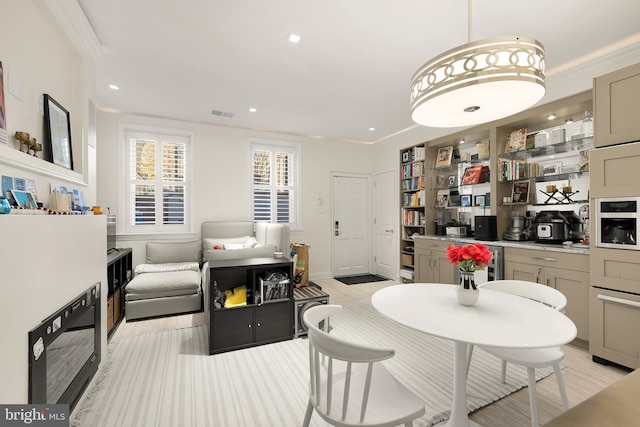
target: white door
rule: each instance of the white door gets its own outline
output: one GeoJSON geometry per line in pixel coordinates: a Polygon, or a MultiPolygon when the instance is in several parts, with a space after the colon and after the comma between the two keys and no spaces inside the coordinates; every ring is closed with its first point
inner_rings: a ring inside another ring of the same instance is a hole
{"type": "Polygon", "coordinates": [[[374,238],[374,271],[378,275],[392,279],[395,279],[397,274],[398,255],[396,238],[397,220],[396,221],[397,204],[392,202],[398,200],[396,194],[397,182],[394,171],[377,173],[374,177],[374,216],[373,220],[374,224],[373,230],[374,238]]]}
{"type": "Polygon", "coordinates": [[[370,227],[371,223],[369,209],[369,176],[365,175],[339,174],[332,174],[333,215],[332,220],[333,246],[333,276],[339,277],[370,273],[370,227]]]}

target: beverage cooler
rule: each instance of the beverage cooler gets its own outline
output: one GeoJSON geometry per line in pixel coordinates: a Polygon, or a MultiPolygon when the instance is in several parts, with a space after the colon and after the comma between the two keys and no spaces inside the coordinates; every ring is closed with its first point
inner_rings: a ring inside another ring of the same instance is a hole
{"type": "MultiPolygon", "coordinates": [[[[504,249],[502,246],[490,245],[486,245],[493,256],[486,269],[474,271],[475,281],[476,284],[480,284],[489,281],[501,280],[504,279],[504,249]]],[[[455,283],[459,283],[460,279],[460,273],[458,267],[455,270],[455,283]]],[[[456,243],[456,246],[462,246],[469,243],[456,243]]]]}

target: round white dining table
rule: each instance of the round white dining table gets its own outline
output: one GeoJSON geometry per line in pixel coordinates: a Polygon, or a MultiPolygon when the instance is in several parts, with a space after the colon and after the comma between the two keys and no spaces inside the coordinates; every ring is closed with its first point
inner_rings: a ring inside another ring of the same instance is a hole
{"type": "Polygon", "coordinates": [[[466,401],[467,353],[470,344],[487,347],[516,348],[520,349],[553,347],[568,343],[576,337],[577,331],[575,324],[562,313],[537,302],[503,292],[486,289],[481,289],[477,304],[473,306],[463,306],[456,301],[456,285],[420,283],[389,286],[378,291],[372,297],[373,306],[382,314],[391,319],[416,330],[454,342],[454,376],[452,409],[450,419],[438,425],[461,427],[479,426],[469,420],[466,401]]]}

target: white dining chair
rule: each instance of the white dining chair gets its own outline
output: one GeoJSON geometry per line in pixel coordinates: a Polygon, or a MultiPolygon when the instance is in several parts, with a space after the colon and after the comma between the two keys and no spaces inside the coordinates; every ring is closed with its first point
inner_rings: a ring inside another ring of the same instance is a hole
{"type": "MultiPolygon", "coordinates": [[[[506,367],[508,362],[526,367],[528,376],[531,417],[531,423],[533,427],[539,427],[537,404],[535,370],[538,368],[553,367],[563,406],[565,411],[570,408],[559,363],[564,359],[564,353],[561,347],[533,349],[510,349],[481,347],[487,352],[501,359],[501,382],[506,382],[506,367]]],[[[497,280],[483,283],[477,286],[481,289],[488,289],[505,292],[536,301],[562,312],[566,306],[567,300],[565,296],[557,290],[548,286],[533,282],[514,280],[497,280]]],[[[473,350],[473,346],[469,345],[467,362],[470,364],[473,350]]]]}
{"type": "Polygon", "coordinates": [[[395,378],[381,362],[394,356],[395,350],[356,343],[338,337],[329,326],[331,315],[343,307],[337,305],[319,305],[306,311],[302,317],[308,329],[310,380],[310,394],[303,426],[308,427],[314,410],[326,421],[333,426],[395,426],[400,425],[411,426],[414,420],[425,414],[424,402],[395,378]]]}

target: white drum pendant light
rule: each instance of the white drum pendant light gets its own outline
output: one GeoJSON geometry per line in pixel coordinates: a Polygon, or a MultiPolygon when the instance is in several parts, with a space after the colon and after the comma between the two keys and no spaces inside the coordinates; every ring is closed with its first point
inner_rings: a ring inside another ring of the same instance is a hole
{"type": "Polygon", "coordinates": [[[425,63],[414,75],[411,81],[411,109],[412,119],[419,124],[432,127],[455,127],[475,125],[488,122],[520,112],[538,102],[545,95],[544,54],[544,46],[534,39],[512,36],[492,38],[471,42],[471,0],[468,0],[469,30],[469,43],[450,50],[425,63]]]}

